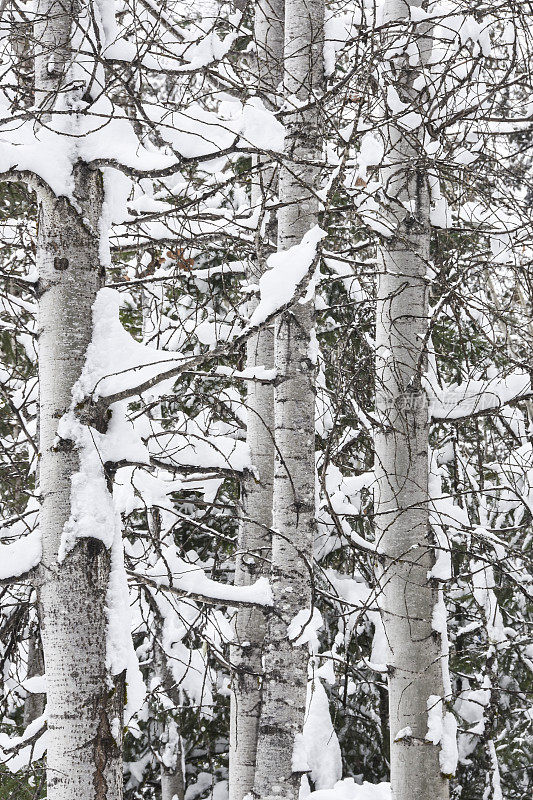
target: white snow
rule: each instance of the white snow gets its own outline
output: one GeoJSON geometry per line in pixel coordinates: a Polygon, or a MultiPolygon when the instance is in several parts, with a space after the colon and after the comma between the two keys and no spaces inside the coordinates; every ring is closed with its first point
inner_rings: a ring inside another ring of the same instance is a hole
{"type": "Polygon", "coordinates": [[[149,440],[148,445],[151,454],[165,461],[170,464],[213,469],[230,469],[240,472],[251,466],[250,452],[247,443],[224,435],[209,436],[194,430],[192,421],[185,432],[163,431],[159,432],[149,440]]]}
{"type": "Polygon", "coordinates": [[[261,324],[273,313],[291,301],[299,284],[303,281],[315,259],[318,244],[328,234],[317,226],[315,226],[304,235],[300,244],[295,245],[287,250],[275,253],[267,259],[267,270],[260,279],[260,301],[250,318],[249,325],[254,326],[261,324]]]}
{"type": "Polygon", "coordinates": [[[451,681],[449,671],[449,645],[447,621],[447,612],[443,589],[439,588],[437,594],[437,601],[435,604],[432,615],[432,628],[440,635],[441,649],[441,666],[445,698],[450,699],[452,692],[451,681]]]}
{"type": "Polygon", "coordinates": [[[507,640],[503,620],[494,589],[496,586],[493,567],[481,561],[471,560],[472,581],[474,588],[474,596],[476,601],[483,610],[489,641],[493,644],[500,646],[507,640]]]}
{"type": "Polygon", "coordinates": [[[342,762],[340,746],[331,719],[327,695],[320,679],[316,677],[308,681],[305,719],[303,731],[303,745],[311,779],[317,789],[331,789],[342,776],[342,762]]]}
{"type": "Polygon", "coordinates": [[[494,741],[491,738],[488,743],[488,749],[491,761],[492,769],[492,774],[491,779],[493,792],[492,796],[492,800],[503,800],[503,795],[501,785],[501,781],[499,765],[494,741]]]}
{"type": "Polygon", "coordinates": [[[175,352],[154,349],[138,342],[124,329],[119,318],[119,310],[123,300],[119,292],[110,288],[104,288],[99,291],[93,306],[93,336],[87,351],[86,361],[81,376],[73,390],[73,399],[75,403],[81,402],[90,394],[95,400],[102,396],[111,395],[131,385],[135,385],[156,375],[163,371],[161,365],[169,361],[168,368],[180,359],[175,352]]]}
{"type": "Polygon", "coordinates": [[[310,769],[307,761],[307,753],[303,733],[297,733],[294,740],[291,764],[292,771],[296,773],[305,773],[310,769]]]}
{"type": "Polygon", "coordinates": [[[381,138],[373,132],[366,132],[361,139],[359,152],[357,158],[359,168],[358,171],[358,177],[366,180],[369,167],[381,164],[384,154],[384,144],[381,138]]]}
{"type": "Polygon", "coordinates": [[[261,577],[254,583],[248,586],[235,586],[221,583],[207,577],[202,567],[184,560],[166,549],[164,561],[159,561],[153,566],[145,570],[144,574],[160,584],[163,589],[168,579],[168,570],[170,566],[172,577],[172,586],[180,591],[196,593],[231,605],[232,601],[251,602],[266,606],[272,605],[272,593],[268,577],[261,577]]]}
{"type": "Polygon", "coordinates": [[[141,708],[146,693],[146,689],[133,644],[131,632],[132,626],[128,583],[124,565],[124,552],[120,519],[117,513],[114,537],[111,550],[111,569],[106,600],[106,608],[108,621],[106,639],[106,666],[111,675],[119,675],[126,669],[127,700],[124,717],[127,724],[132,716],[141,708]]]}
{"type": "Polygon", "coordinates": [[[46,693],[47,689],[46,676],[44,675],[35,675],[30,678],[26,678],[21,685],[28,693],[35,694],[46,693]]]}
{"type": "Polygon", "coordinates": [[[449,776],[453,776],[456,771],[458,759],[457,736],[457,721],[452,712],[445,712],[443,719],[441,742],[441,748],[439,754],[439,760],[441,772],[445,775],[449,776]]]}
{"type": "Polygon", "coordinates": [[[437,695],[430,695],[427,701],[428,721],[428,730],[425,737],[426,739],[436,745],[440,743],[442,739],[443,727],[443,722],[442,713],[443,707],[442,698],[437,695]]]}
{"type": "Polygon", "coordinates": [[[324,61],[324,71],[326,77],[330,77],[335,71],[337,53],[343,46],[350,36],[353,19],[353,14],[344,14],[328,9],[326,12],[326,17],[324,25],[324,45],[323,49],[324,61]]]}
{"type": "Polygon", "coordinates": [[[400,113],[404,111],[408,108],[407,104],[401,101],[397,91],[392,85],[387,86],[386,98],[387,104],[391,111],[395,114],[400,113]]]}
{"type": "Polygon", "coordinates": [[[289,624],[287,630],[288,639],[292,641],[293,646],[309,645],[309,649],[311,653],[316,653],[319,645],[318,632],[324,625],[323,619],[319,610],[316,607],[312,609],[308,608],[301,609],[294,617],[289,624]]]}
{"type": "Polygon", "coordinates": [[[187,158],[212,155],[215,159],[219,151],[231,149],[248,148],[266,149],[278,152],[283,152],[285,128],[257,97],[252,97],[244,105],[236,100],[222,102],[219,114],[205,109],[197,103],[191,103],[185,110],[175,111],[168,111],[159,106],[151,105],[146,106],[149,115],[158,125],[161,135],[178,153],[187,158]]]}
{"type": "Polygon", "coordinates": [[[48,730],[44,731],[34,744],[29,744],[25,747],[21,747],[16,754],[12,755],[7,751],[12,750],[19,747],[32,738],[46,723],[46,710],[43,715],[38,717],[30,723],[21,736],[14,737],[10,738],[8,734],[0,731],[0,761],[7,766],[11,773],[15,773],[27,766],[32,761],[36,761],[42,757],[46,750],[48,737],[48,730]]]}
{"type": "Polygon", "coordinates": [[[470,725],[478,724],[483,719],[485,709],[490,701],[490,682],[489,678],[486,674],[483,681],[484,688],[475,690],[471,689],[462,690],[454,706],[459,715],[470,725]]]}
{"type": "MultiPolygon", "coordinates": [[[[92,430],[79,423],[71,413],[61,419],[58,428],[58,434],[61,438],[73,441],[79,452],[80,469],[71,477],[71,500],[70,517],[63,529],[58,559],[61,563],[80,538],[92,538],[101,540],[108,549],[113,541],[116,521],[112,498],[108,491],[101,457],[92,435],[92,430]]],[[[96,434],[102,440],[103,436],[96,434]]]]}
{"type": "Polygon", "coordinates": [[[38,565],[40,561],[42,553],[41,537],[38,528],[27,535],[22,536],[15,541],[8,544],[0,544],[0,581],[14,577],[18,577],[29,571],[38,565]]]}
{"type": "Polygon", "coordinates": [[[485,380],[470,379],[460,384],[451,384],[443,389],[431,385],[429,380],[426,384],[429,396],[429,415],[431,419],[459,419],[476,413],[499,408],[508,403],[532,393],[530,374],[520,369],[503,378],[498,375],[485,380]]]}
{"type": "Polygon", "coordinates": [[[314,791],[309,796],[310,800],[392,800],[391,788],[389,783],[371,784],[365,781],[361,784],[355,783],[354,778],[347,778],[336,783],[333,789],[314,791]]]}
{"type": "Polygon", "coordinates": [[[55,116],[46,126],[36,130],[32,119],[25,122],[13,121],[4,124],[0,130],[0,173],[14,168],[30,171],[47,183],[55,194],[73,198],[73,183],[72,172],[75,162],[80,159],[90,162],[95,159],[114,160],[123,165],[146,170],[170,167],[177,163],[175,157],[149,151],[141,145],[129,120],[116,116],[112,103],[104,95],[92,105],[90,114],[78,115],[75,129],[73,129],[73,114],[55,116]]]}
{"type": "Polygon", "coordinates": [[[394,741],[400,741],[404,739],[407,739],[413,736],[413,732],[411,726],[406,726],[401,729],[396,733],[394,737],[394,741]]]}

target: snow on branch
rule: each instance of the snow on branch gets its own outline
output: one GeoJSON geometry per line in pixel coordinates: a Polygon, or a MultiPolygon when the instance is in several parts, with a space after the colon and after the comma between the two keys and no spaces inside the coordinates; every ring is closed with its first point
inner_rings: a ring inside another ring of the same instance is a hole
{"type": "Polygon", "coordinates": [[[75,403],[82,404],[88,396],[107,407],[121,400],[125,400],[148,391],[162,383],[194,369],[207,360],[228,355],[259,330],[265,327],[305,292],[304,302],[313,295],[315,280],[309,277],[316,266],[318,244],[327,234],[316,226],[304,236],[301,243],[283,252],[274,254],[267,260],[271,269],[262,277],[259,285],[261,298],[247,326],[231,339],[203,353],[190,357],[182,357],[171,351],[155,350],[135,341],[121,325],[118,314],[122,298],[116,290],[109,288],[100,290],[93,308],[93,338],[88,350],[85,366],[73,394],[75,403]],[[171,364],[168,369],[162,369],[163,364],[171,364]]]}
{"type": "MultiPolygon", "coordinates": [[[[165,582],[162,575],[154,567],[144,573],[132,570],[126,570],[131,578],[140,581],[154,589],[197,602],[212,605],[226,605],[234,607],[272,607],[272,595],[269,580],[265,577],[259,578],[255,583],[249,586],[236,586],[220,583],[208,578],[202,569],[179,559],[180,565],[180,573],[172,572],[172,584],[165,582]]],[[[167,580],[168,574],[165,569],[164,575],[167,580]]]]}
{"type": "Polygon", "coordinates": [[[444,389],[437,388],[433,385],[429,386],[429,415],[432,420],[455,420],[494,412],[506,405],[531,398],[533,394],[530,375],[524,371],[518,370],[504,377],[497,375],[487,379],[478,380],[470,379],[460,384],[450,384],[444,389]]]}

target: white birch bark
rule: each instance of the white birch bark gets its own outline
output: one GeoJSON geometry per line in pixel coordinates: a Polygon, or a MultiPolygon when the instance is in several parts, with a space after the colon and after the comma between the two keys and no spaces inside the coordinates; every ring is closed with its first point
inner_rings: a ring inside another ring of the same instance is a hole
{"type": "MultiPolygon", "coordinates": [[[[428,728],[427,704],[429,696],[443,697],[440,642],[432,626],[432,617],[438,597],[437,587],[427,579],[435,560],[429,519],[428,464],[429,431],[427,398],[420,382],[426,367],[425,346],[428,327],[428,283],[426,275],[430,251],[430,193],[421,147],[422,131],[405,130],[393,122],[384,128],[388,140],[382,177],[396,229],[394,235],[385,239],[381,247],[382,259],[377,284],[376,327],[376,406],[380,423],[375,440],[375,525],[382,561],[380,604],[390,653],[389,676],[389,703],[392,794],[395,800],[445,800],[448,796],[447,780],[440,773],[439,746],[425,739],[428,728]]],[[[431,46],[430,31],[420,39],[421,28],[417,28],[420,65],[410,65],[407,56],[397,56],[385,72],[386,82],[392,83],[403,102],[410,103],[417,97],[412,83],[422,70],[431,46]]],[[[409,6],[422,6],[420,1],[387,0],[384,23],[409,19],[409,6]]]]}
{"type": "MultiPolygon", "coordinates": [[[[168,721],[157,725],[155,729],[159,728],[159,749],[161,793],[161,800],[184,800],[185,792],[185,783],[183,741],[175,723],[169,725],[168,721]]],[[[167,663],[167,656],[163,647],[163,622],[156,602],[151,602],[155,620],[154,661],[155,671],[168,697],[177,709],[181,704],[180,694],[167,663]]],[[[161,542],[161,516],[158,508],[149,508],[147,512],[148,526],[153,542],[161,542]]],[[[145,330],[146,316],[148,307],[143,296],[143,330],[145,330]]]]}
{"type": "MultiPolygon", "coordinates": [[[[274,398],[272,385],[248,382],[246,402],[247,414],[247,439],[254,471],[245,469],[241,483],[241,502],[242,518],[240,523],[235,578],[235,585],[249,585],[268,570],[272,516],[274,457],[274,398]]],[[[259,716],[261,705],[262,650],[266,623],[263,612],[258,608],[241,608],[236,612],[235,643],[230,652],[233,671],[230,718],[229,800],[241,800],[253,790],[255,770],[259,716]]],[[[274,98],[282,79],[284,0],[259,0],[255,10],[254,34],[257,50],[257,86],[268,96],[274,98]]],[[[274,364],[274,338],[272,329],[266,328],[247,341],[246,367],[252,369],[261,366],[271,369],[274,364]]],[[[259,159],[258,173],[252,186],[252,205],[260,208],[266,199],[277,189],[277,171],[272,164],[266,164],[259,159]]],[[[248,274],[249,281],[257,284],[265,268],[264,248],[258,236],[256,259],[248,274]]],[[[267,213],[265,237],[276,237],[275,216],[269,220],[267,213]]],[[[250,314],[255,305],[250,303],[250,314]]]]}
{"type": "MultiPolygon", "coordinates": [[[[305,711],[308,657],[307,647],[294,647],[288,637],[288,626],[300,610],[311,607],[311,574],[314,532],[315,496],[315,368],[309,349],[314,320],[314,301],[304,304],[297,302],[278,319],[275,329],[275,363],[277,374],[274,405],[276,452],[273,495],[273,523],[271,576],[275,612],[270,616],[265,641],[263,696],[259,729],[254,792],[258,797],[298,797],[301,774],[306,766],[292,762],[295,739],[302,731],[305,711]]],[[[285,163],[280,171],[279,190],[281,208],[278,214],[278,249],[284,251],[298,242],[318,221],[318,202],[313,192],[318,178],[317,161],[321,155],[321,128],[318,104],[301,111],[295,111],[286,117],[285,163]]],[[[320,97],[323,84],[323,44],[324,6],[322,0],[285,0],[284,64],[284,94],[289,103],[295,96],[303,105],[320,97]]]]}
{"type": "MultiPolygon", "coordinates": [[[[118,800],[122,795],[122,723],[123,688],[120,680],[110,684],[106,674],[106,595],[111,558],[101,540],[81,539],[59,564],[58,555],[63,528],[71,513],[71,478],[79,466],[78,454],[70,440],[56,440],[57,424],[70,405],[72,387],[80,376],[92,331],[92,307],[102,279],[99,254],[99,225],[103,200],[102,175],[79,162],[72,171],[77,211],[66,198],[57,198],[46,192],[39,192],[37,254],[39,273],[39,371],[40,481],[41,503],[40,528],[42,533],[43,553],[38,592],[47,682],[48,749],[47,754],[48,800],[118,800]]],[[[84,6],[52,0],[40,0],[35,31],[36,53],[35,69],[36,101],[41,108],[52,109],[57,92],[65,85],[65,71],[71,57],[69,45],[75,15],[84,6]]]]}
{"type": "MultiPolygon", "coordinates": [[[[162,732],[161,741],[161,749],[164,753],[165,758],[161,760],[161,800],[184,800],[185,792],[184,755],[182,738],[176,725],[167,724],[166,729],[162,732]]],[[[180,694],[168,666],[166,654],[159,643],[162,634],[161,627],[159,627],[155,650],[156,670],[167,695],[177,708],[180,704],[180,694]]]]}
{"type": "Polygon", "coordinates": [[[183,771],[181,767],[181,761],[182,755],[181,752],[177,754],[177,769],[170,770],[163,766],[161,769],[161,796],[162,800],[183,800],[185,793],[185,789],[183,771]]]}

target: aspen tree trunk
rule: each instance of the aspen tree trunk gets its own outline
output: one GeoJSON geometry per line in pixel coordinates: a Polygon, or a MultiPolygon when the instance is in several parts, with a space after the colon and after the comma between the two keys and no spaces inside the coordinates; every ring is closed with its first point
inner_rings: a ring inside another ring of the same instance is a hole
{"type": "MultiPolygon", "coordinates": [[[[278,319],[275,330],[275,364],[277,371],[275,395],[275,425],[276,455],[274,477],[272,557],[271,577],[275,612],[270,616],[265,640],[263,700],[260,719],[254,792],[259,797],[297,797],[304,765],[292,762],[295,739],[302,732],[306,699],[308,656],[307,645],[294,647],[288,636],[288,626],[300,610],[311,608],[311,573],[315,521],[315,368],[309,349],[314,320],[313,300],[304,304],[297,302],[278,319]]],[[[294,111],[286,117],[285,165],[280,169],[279,190],[281,208],[278,215],[278,250],[285,250],[298,243],[318,221],[318,202],[313,192],[318,179],[317,161],[321,156],[321,128],[319,110],[316,104],[302,111],[294,111]]],[[[295,96],[303,105],[320,97],[323,84],[323,44],[324,0],[285,0],[284,61],[284,94],[289,103],[295,96]]]]}
{"type": "MultiPolygon", "coordinates": [[[[161,792],[161,800],[184,800],[185,792],[185,780],[183,758],[183,742],[181,736],[178,736],[173,752],[174,759],[172,764],[166,764],[161,756],[169,739],[169,725],[164,729],[159,731],[160,749],[158,756],[160,760],[161,792]]],[[[177,708],[181,703],[179,690],[175,683],[167,662],[167,656],[162,646],[163,634],[163,621],[160,616],[158,607],[154,600],[152,604],[155,622],[154,661],[155,671],[167,695],[177,708]]],[[[161,542],[161,515],[159,509],[154,507],[147,510],[148,526],[153,542],[161,542]]],[[[147,330],[144,323],[147,323],[147,305],[143,297],[143,330],[147,330]]]]}
{"type": "MultiPolygon", "coordinates": [[[[173,744],[173,752],[174,762],[170,765],[161,762],[161,800],[184,800],[185,794],[185,785],[183,742],[182,737],[178,735],[173,744]]],[[[156,641],[155,648],[156,669],[167,695],[177,708],[180,704],[180,697],[179,690],[168,667],[166,654],[156,641]]],[[[161,750],[165,749],[164,745],[168,743],[168,727],[161,737],[161,750]]],[[[158,639],[161,638],[161,626],[159,626],[158,639]]],[[[176,731],[172,732],[176,737],[176,731]]]]}
{"type": "MultiPolygon", "coordinates": [[[[270,554],[270,530],[272,526],[274,455],[274,393],[271,385],[250,381],[248,385],[246,401],[247,415],[247,439],[254,471],[245,469],[241,484],[241,499],[242,519],[240,524],[235,577],[235,585],[248,585],[267,572],[270,554]]],[[[266,622],[263,612],[257,608],[242,608],[237,611],[235,625],[235,644],[230,651],[233,670],[230,721],[229,800],[241,800],[253,790],[261,698],[262,651],[266,622]]],[[[282,80],[284,0],[258,0],[255,11],[254,35],[257,49],[257,85],[270,98],[274,109],[276,92],[282,80]]],[[[266,328],[247,341],[246,367],[252,369],[262,365],[270,370],[274,365],[274,338],[272,329],[266,328]]],[[[259,160],[257,175],[252,186],[252,206],[261,208],[263,201],[277,189],[277,171],[272,164],[264,164],[259,160]]],[[[256,259],[247,276],[251,283],[257,283],[265,268],[265,255],[261,240],[258,236],[256,259]]],[[[266,238],[276,238],[276,221],[273,215],[266,219],[266,238]]]]}
{"type": "Polygon", "coordinates": [[[181,752],[177,756],[178,759],[176,768],[170,770],[164,766],[161,767],[161,796],[162,800],[183,800],[185,795],[185,788],[183,771],[181,767],[181,752]]]}
{"type": "MultiPolygon", "coordinates": [[[[58,423],[71,404],[71,389],[80,375],[92,332],[92,307],[102,279],[99,254],[99,226],[103,199],[102,176],[79,161],[73,169],[73,190],[78,210],[64,197],[57,198],[45,191],[39,192],[37,254],[39,273],[39,369],[40,481],[41,503],[40,528],[42,533],[43,553],[38,592],[47,683],[48,750],[47,755],[48,800],[118,800],[122,795],[122,693],[120,680],[113,686],[106,674],[106,598],[111,556],[99,539],[81,539],[59,564],[58,553],[64,524],[69,520],[71,508],[71,478],[78,468],[78,456],[72,441],[56,439],[58,423]]],[[[64,86],[71,53],[69,46],[75,15],[88,7],[57,0],[40,0],[37,10],[39,17],[35,27],[36,57],[35,65],[36,103],[43,109],[51,110],[57,92],[64,86]]]]}
{"type": "MultiPolygon", "coordinates": [[[[430,696],[443,697],[440,642],[432,628],[432,616],[437,599],[437,588],[427,578],[435,560],[429,519],[428,464],[429,431],[427,398],[420,381],[426,368],[425,346],[428,327],[428,283],[426,275],[430,252],[430,195],[421,142],[423,131],[403,128],[392,122],[384,128],[388,138],[382,177],[396,231],[382,242],[382,260],[377,283],[376,330],[376,406],[380,423],[375,440],[375,522],[383,569],[380,578],[380,600],[390,653],[389,676],[389,706],[391,741],[391,781],[394,800],[445,800],[448,796],[447,780],[439,772],[439,746],[425,740],[428,727],[427,701],[430,696]]],[[[420,63],[414,66],[405,55],[397,55],[385,72],[386,83],[392,83],[402,101],[424,103],[424,94],[414,92],[413,81],[422,72],[431,47],[431,32],[416,28],[420,63]]],[[[421,6],[420,0],[408,3],[401,0],[387,0],[384,21],[389,23],[409,18],[409,6],[421,6]]]]}

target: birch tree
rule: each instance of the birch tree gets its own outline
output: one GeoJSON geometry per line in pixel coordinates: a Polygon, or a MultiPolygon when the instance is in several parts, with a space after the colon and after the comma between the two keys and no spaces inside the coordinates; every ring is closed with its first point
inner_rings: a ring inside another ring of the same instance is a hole
{"type": "Polygon", "coordinates": [[[398,112],[398,103],[415,104],[421,119],[409,131],[390,122],[386,126],[386,148],[383,175],[384,192],[389,201],[394,230],[381,247],[382,258],[378,274],[376,310],[376,408],[380,419],[375,438],[375,522],[383,569],[380,576],[381,606],[390,655],[388,683],[391,745],[391,786],[396,800],[417,797],[447,798],[448,787],[439,762],[439,746],[427,741],[428,713],[442,713],[443,687],[440,643],[432,621],[438,598],[436,588],[428,577],[435,562],[429,519],[428,464],[429,430],[427,403],[422,378],[427,367],[428,293],[427,273],[430,242],[430,192],[423,148],[423,95],[418,97],[414,82],[425,70],[431,50],[431,31],[418,25],[408,57],[406,39],[398,47],[394,37],[399,36],[412,8],[420,8],[421,3],[388,0],[383,13],[391,48],[383,68],[389,113],[398,112]]]}
{"type": "MultiPolygon", "coordinates": [[[[272,518],[274,458],[274,399],[271,384],[250,381],[248,385],[246,400],[247,415],[246,430],[252,468],[244,471],[241,483],[241,505],[242,513],[236,558],[235,581],[236,585],[247,585],[268,572],[272,518]]],[[[243,609],[237,611],[235,627],[236,646],[232,650],[233,677],[230,717],[229,789],[231,800],[241,800],[253,790],[259,719],[261,707],[262,650],[265,631],[265,618],[261,609],[243,609]]],[[[261,0],[255,6],[254,37],[256,51],[256,85],[261,94],[270,99],[270,106],[275,111],[279,87],[282,79],[284,0],[261,0]]],[[[276,235],[275,214],[267,209],[277,191],[277,168],[261,157],[257,162],[257,173],[252,182],[252,207],[259,212],[259,227],[256,237],[256,259],[250,265],[247,276],[250,284],[257,284],[266,267],[266,256],[261,227],[268,246],[276,235]]],[[[247,343],[246,367],[252,374],[259,368],[273,369],[274,363],[274,342],[272,329],[267,328],[252,336],[247,343]]],[[[250,312],[258,304],[250,302],[250,312]]]]}
{"type": "MultiPolygon", "coordinates": [[[[308,656],[304,645],[297,645],[294,627],[313,623],[312,594],[311,590],[315,507],[315,457],[314,440],[315,418],[315,366],[311,340],[314,322],[314,301],[306,298],[305,302],[296,302],[275,323],[275,366],[277,371],[274,405],[276,454],[273,494],[273,524],[271,577],[275,614],[270,615],[265,642],[263,696],[260,718],[254,793],[260,797],[282,796],[292,798],[297,796],[301,776],[308,768],[297,755],[297,738],[303,727],[306,697],[308,656]]],[[[293,259],[318,219],[317,183],[319,162],[322,152],[322,123],[320,115],[320,98],[323,85],[323,41],[324,7],[322,0],[288,0],[285,5],[284,62],[284,96],[287,107],[284,161],[279,176],[278,249],[282,254],[293,248],[293,259]]]]}
{"type": "MultiPolygon", "coordinates": [[[[40,285],[39,312],[39,430],[41,514],[40,518],[43,552],[38,589],[47,684],[48,743],[47,756],[48,796],[52,800],[74,796],[109,800],[122,797],[122,708],[124,685],[122,677],[110,683],[106,662],[106,601],[110,572],[110,552],[97,536],[79,539],[71,550],[60,559],[63,532],[72,516],[71,494],[72,481],[79,468],[79,455],[73,440],[58,435],[58,422],[70,407],[73,387],[81,374],[92,333],[92,308],[103,277],[100,254],[100,230],[103,199],[102,176],[98,170],[91,170],[80,159],[72,169],[72,200],[53,195],[47,188],[38,191],[38,225],[37,258],[40,285]]],[[[71,112],[80,105],[87,84],[78,85],[73,71],[75,29],[83,31],[81,42],[88,45],[91,25],[89,5],[77,6],[51,0],[38,3],[34,33],[36,103],[45,116],[60,106],[71,112]]]]}

